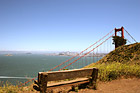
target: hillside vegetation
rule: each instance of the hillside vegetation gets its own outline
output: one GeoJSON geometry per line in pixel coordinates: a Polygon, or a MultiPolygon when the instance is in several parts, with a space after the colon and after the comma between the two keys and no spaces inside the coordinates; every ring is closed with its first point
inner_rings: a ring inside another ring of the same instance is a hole
{"type": "Polygon", "coordinates": [[[96,63],[106,63],[115,62],[113,61],[122,63],[133,62],[140,62],[140,43],[136,43],[134,44],[121,46],[117,48],[113,51],[111,52],[103,58],[96,63]]]}
{"type": "Polygon", "coordinates": [[[117,48],[113,51],[111,52],[96,63],[91,64],[88,66],[86,66],[86,68],[95,67],[99,68],[99,74],[98,76],[99,80],[104,81],[108,81],[116,79],[122,77],[128,78],[129,77],[135,77],[140,78],[140,43],[136,43],[134,44],[121,46],[117,48]]]}

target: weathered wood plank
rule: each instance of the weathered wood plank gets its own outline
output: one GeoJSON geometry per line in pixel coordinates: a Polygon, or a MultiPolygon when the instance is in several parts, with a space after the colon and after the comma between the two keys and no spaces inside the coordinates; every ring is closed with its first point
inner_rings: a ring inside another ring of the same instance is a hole
{"type": "Polygon", "coordinates": [[[63,85],[72,84],[76,83],[75,84],[77,83],[78,85],[80,82],[80,84],[89,82],[89,78],[80,78],[72,80],[68,81],[64,81],[55,83],[48,84],[47,87],[47,88],[59,86],[63,85]]]}
{"type": "Polygon", "coordinates": [[[38,75],[38,82],[34,82],[39,86],[35,86],[35,88],[38,88],[35,90],[40,90],[41,93],[46,93],[48,87],[49,88],[53,88],[61,86],[65,86],[69,85],[70,86],[74,86],[78,84],[89,84],[89,87],[93,88],[91,87],[96,86],[96,82],[98,74],[98,69],[96,68],[87,68],[85,69],[80,69],[68,70],[62,71],[46,72],[39,72],[38,75]],[[49,80],[50,81],[54,81],[61,80],[70,79],[74,78],[72,79],[77,78],[79,79],[77,80],[75,80],[65,81],[53,84],[47,84],[49,80]],[[87,77],[88,75],[88,79],[87,77]]]}
{"type": "Polygon", "coordinates": [[[47,81],[52,81],[61,80],[75,78],[82,78],[87,76],[91,76],[93,72],[93,69],[97,69],[95,68],[89,68],[85,69],[79,69],[71,70],[61,71],[47,72],[40,72],[39,74],[47,75],[45,74],[49,75],[47,77],[47,81]]]}
{"type": "Polygon", "coordinates": [[[93,69],[92,78],[90,81],[90,84],[89,84],[92,89],[96,89],[96,84],[98,76],[98,69],[93,69]]]}
{"type": "Polygon", "coordinates": [[[40,92],[42,93],[46,93],[47,87],[47,83],[48,81],[47,80],[48,74],[44,73],[46,74],[41,73],[41,75],[39,72],[40,76],[39,74],[40,79],[39,80],[40,84],[39,88],[40,86],[40,92]]]}

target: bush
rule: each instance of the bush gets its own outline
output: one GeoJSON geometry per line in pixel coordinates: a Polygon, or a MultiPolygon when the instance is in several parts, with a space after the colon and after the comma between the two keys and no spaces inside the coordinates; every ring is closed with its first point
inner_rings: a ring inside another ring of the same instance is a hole
{"type": "Polygon", "coordinates": [[[113,36],[113,44],[115,44],[116,48],[118,47],[126,44],[126,39],[123,38],[119,36],[113,36]]]}
{"type": "Polygon", "coordinates": [[[1,80],[0,82],[0,93],[25,93],[23,92],[27,93],[31,93],[34,92],[32,86],[33,85],[24,86],[18,87],[18,85],[13,85],[8,82],[8,81],[5,83],[4,84],[1,80]]]}
{"type": "Polygon", "coordinates": [[[126,64],[121,63],[117,62],[111,62],[113,63],[108,63],[96,64],[92,66],[89,67],[97,67],[99,69],[98,78],[100,81],[108,81],[116,79],[122,77],[128,78],[129,77],[136,77],[140,78],[140,65],[134,64],[130,64],[129,62],[126,64]]]}

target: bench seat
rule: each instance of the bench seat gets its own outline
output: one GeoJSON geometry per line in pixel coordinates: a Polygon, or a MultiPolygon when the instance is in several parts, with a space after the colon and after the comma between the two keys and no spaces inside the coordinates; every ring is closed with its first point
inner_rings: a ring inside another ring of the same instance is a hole
{"type": "Polygon", "coordinates": [[[73,86],[71,87],[80,86],[82,84],[88,84],[88,86],[95,86],[98,74],[98,69],[94,67],[95,68],[87,68],[81,69],[65,70],[60,71],[46,72],[39,72],[38,75],[38,80],[36,81],[35,82],[36,85],[32,87],[34,87],[34,89],[38,90],[42,93],[46,93],[47,89],[51,89],[61,86],[73,86]]]}
{"type": "Polygon", "coordinates": [[[69,85],[69,86],[82,84],[87,83],[89,83],[89,78],[81,78],[77,79],[68,81],[64,81],[55,83],[51,83],[49,84],[48,82],[47,87],[47,88],[59,86],[65,85],[69,85]]]}

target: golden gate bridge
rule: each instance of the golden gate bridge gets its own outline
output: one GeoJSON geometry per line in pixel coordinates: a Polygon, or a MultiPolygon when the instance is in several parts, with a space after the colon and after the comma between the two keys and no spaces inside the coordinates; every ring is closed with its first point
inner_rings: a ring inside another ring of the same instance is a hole
{"type": "MultiPolygon", "coordinates": [[[[82,68],[83,68],[83,67],[88,65],[92,63],[94,63],[102,58],[103,56],[116,48],[117,48],[117,46],[112,44],[113,43],[112,40],[112,36],[119,36],[127,40],[127,44],[137,43],[136,42],[136,41],[129,32],[125,29],[123,28],[125,27],[122,27],[117,29],[115,28],[108,33],[96,42],[91,45],[79,53],[67,60],[56,66],[49,70],[50,71],[58,71],[66,69],[82,68]]],[[[32,79],[27,81],[26,82],[21,84],[20,86],[19,84],[19,87],[26,84],[27,83],[31,81],[36,79],[38,77],[36,77],[32,79]]]]}

